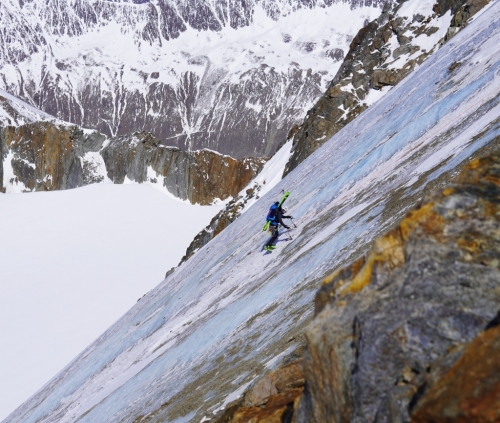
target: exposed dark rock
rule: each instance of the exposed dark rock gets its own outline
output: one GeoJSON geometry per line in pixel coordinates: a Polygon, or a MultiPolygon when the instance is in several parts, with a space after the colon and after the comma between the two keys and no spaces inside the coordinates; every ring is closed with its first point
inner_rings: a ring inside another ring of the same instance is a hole
{"type": "MultiPolygon", "coordinates": [[[[317,423],[334,421],[377,422],[409,421],[408,409],[420,410],[421,421],[447,421],[445,408],[434,406],[434,398],[451,403],[452,410],[460,410],[468,392],[476,389],[467,412],[472,416],[475,405],[488,407],[488,398],[498,398],[498,378],[469,381],[463,396],[453,397],[455,391],[460,389],[449,376],[444,378],[452,384],[445,393],[438,385],[425,403],[423,397],[434,367],[448,370],[461,355],[449,353],[478,336],[497,315],[499,307],[500,277],[500,234],[497,229],[500,223],[500,156],[472,160],[454,184],[428,197],[419,208],[409,213],[397,227],[376,241],[370,254],[326,278],[316,300],[316,316],[306,333],[308,348],[304,360],[304,370],[314,418],[317,423]],[[482,396],[476,392],[489,392],[482,396]]],[[[486,360],[477,370],[478,377],[498,365],[486,360]]],[[[465,380],[470,374],[464,365],[456,364],[461,370],[449,370],[454,374],[460,373],[465,380]]],[[[492,420],[460,420],[460,412],[456,411],[457,421],[496,421],[492,420]]]]}
{"type": "Polygon", "coordinates": [[[108,177],[115,183],[123,183],[126,177],[139,183],[148,181],[148,167],[152,168],[156,175],[164,178],[164,185],[171,193],[184,200],[204,205],[210,204],[217,198],[223,200],[231,196],[236,196],[260,171],[265,161],[264,159],[248,158],[237,160],[209,150],[186,152],[176,148],[162,146],[159,140],[149,133],[136,133],[129,136],[119,137],[114,139],[102,149],[102,156],[105,162],[108,177]]]}
{"type": "Polygon", "coordinates": [[[246,394],[243,401],[227,409],[220,418],[216,420],[216,423],[246,423],[250,422],[257,423],[291,423],[294,415],[294,409],[298,407],[301,395],[304,389],[304,380],[302,368],[302,361],[300,360],[285,365],[272,372],[268,372],[251,387],[246,394]]]}
{"type": "Polygon", "coordinates": [[[492,423],[500,421],[500,327],[497,326],[481,334],[464,348],[453,351],[448,355],[459,355],[458,359],[446,373],[435,381],[429,380],[430,387],[425,392],[419,401],[416,409],[412,410],[412,423],[419,423],[429,422],[438,423],[456,422],[461,423],[492,423]]]}
{"type": "MultiPolygon", "coordinates": [[[[421,51],[419,46],[411,44],[414,37],[424,33],[430,36],[440,28],[432,25],[438,15],[434,14],[425,20],[423,16],[406,17],[398,16],[399,7],[386,4],[380,17],[362,28],[354,38],[342,65],[327,91],[308,114],[294,136],[292,155],[284,171],[285,176],[369,106],[364,101],[371,89],[379,90],[385,86],[394,86],[400,82],[430,55],[432,51],[421,51]],[[389,64],[404,55],[410,55],[410,58],[397,68],[387,68],[389,64]],[[390,52],[388,43],[394,35],[400,45],[390,52]],[[408,32],[415,36],[407,36],[408,32]]],[[[488,0],[442,0],[436,4],[437,14],[443,14],[451,9],[454,15],[447,34],[442,42],[447,41],[466,25],[467,20],[487,4],[488,0]]],[[[434,49],[440,47],[438,42],[434,49]]]]}
{"type": "Polygon", "coordinates": [[[243,208],[250,197],[248,193],[245,198],[236,198],[230,201],[223,210],[220,211],[202,231],[198,233],[187,249],[186,253],[180,261],[179,265],[189,259],[195,252],[208,243],[241,215],[241,209],[243,208]]]}
{"type": "Polygon", "coordinates": [[[20,184],[22,189],[28,191],[48,191],[69,189],[83,186],[83,172],[80,160],[73,146],[70,129],[49,123],[27,124],[20,127],[5,127],[0,132],[0,142],[4,151],[2,156],[5,157],[7,151],[13,154],[10,165],[12,166],[15,177],[11,183],[20,184]]]}
{"type": "Polygon", "coordinates": [[[162,179],[163,186],[180,198],[203,205],[210,204],[217,199],[223,200],[231,196],[236,196],[260,171],[266,159],[248,158],[238,160],[208,150],[185,152],[175,148],[166,148],[160,145],[160,141],[148,133],[137,133],[129,136],[110,139],[99,133],[86,133],[75,127],[58,126],[52,123],[45,122],[13,127],[8,127],[0,130],[0,141],[2,145],[4,160],[9,152],[13,154],[11,161],[15,176],[14,184],[23,184],[22,188],[27,191],[54,190],[74,188],[93,183],[101,183],[104,179],[104,171],[114,183],[123,183],[126,177],[140,184],[151,179],[162,179]],[[98,153],[104,161],[105,169],[99,167],[100,164],[86,158],[88,152],[98,153]],[[148,169],[154,176],[148,176],[148,169]]]}

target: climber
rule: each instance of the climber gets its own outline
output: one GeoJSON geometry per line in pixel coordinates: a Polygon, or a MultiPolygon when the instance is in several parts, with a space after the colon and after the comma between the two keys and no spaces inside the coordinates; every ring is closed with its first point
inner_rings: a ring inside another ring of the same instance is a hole
{"type": "Polygon", "coordinates": [[[279,202],[275,202],[271,207],[268,216],[269,225],[268,230],[272,235],[269,241],[265,244],[264,249],[267,251],[272,252],[272,250],[276,248],[275,243],[279,235],[279,225],[280,225],[287,229],[291,228],[285,224],[282,219],[293,219],[293,216],[286,216],[287,209],[281,206],[279,202]]]}

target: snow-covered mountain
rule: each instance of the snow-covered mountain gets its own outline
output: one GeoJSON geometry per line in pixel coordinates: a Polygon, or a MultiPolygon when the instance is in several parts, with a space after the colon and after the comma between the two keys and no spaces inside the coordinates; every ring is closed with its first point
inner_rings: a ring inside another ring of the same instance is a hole
{"type": "Polygon", "coordinates": [[[323,92],[337,71],[353,37],[364,24],[378,16],[386,0],[249,0],[245,1],[197,0],[106,1],[102,0],[32,0],[28,1],[6,0],[0,3],[0,37],[3,47],[0,53],[0,88],[57,118],[110,135],[122,135],[145,130],[151,132],[165,144],[193,150],[207,148],[238,158],[249,156],[270,156],[285,138],[291,127],[302,119],[305,112],[323,92]]]}
{"type": "Polygon", "coordinates": [[[341,265],[365,252],[373,239],[393,226],[430,188],[443,185],[472,157],[498,144],[500,105],[500,3],[493,3],[467,27],[433,55],[412,74],[310,156],[234,223],[171,274],[43,388],[7,418],[6,422],[196,422],[210,420],[241,394],[263,369],[275,367],[280,358],[292,352],[300,343],[300,335],[313,314],[312,300],[320,279],[341,265]],[[261,228],[270,202],[279,197],[282,189],[292,190],[288,203],[298,227],[291,232],[293,240],[283,236],[273,254],[264,254],[261,247],[267,239],[261,228]]]}

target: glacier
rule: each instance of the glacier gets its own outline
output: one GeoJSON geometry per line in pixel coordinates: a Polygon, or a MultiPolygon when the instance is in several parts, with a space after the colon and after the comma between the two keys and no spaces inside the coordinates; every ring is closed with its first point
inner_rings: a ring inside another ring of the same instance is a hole
{"type": "Polygon", "coordinates": [[[179,267],[38,392],[7,418],[4,422],[137,422],[146,421],[193,422],[206,421],[239,396],[264,368],[271,368],[300,344],[300,335],[312,316],[314,294],[322,277],[368,250],[371,241],[387,230],[421,199],[427,190],[448,182],[461,164],[494,145],[500,132],[500,66],[500,3],[494,2],[414,72],[308,158],[217,237],[179,267]],[[265,254],[261,248],[267,239],[262,230],[268,206],[285,189],[292,192],[287,204],[299,227],[291,231],[293,240],[280,239],[274,254],[265,254]]]}

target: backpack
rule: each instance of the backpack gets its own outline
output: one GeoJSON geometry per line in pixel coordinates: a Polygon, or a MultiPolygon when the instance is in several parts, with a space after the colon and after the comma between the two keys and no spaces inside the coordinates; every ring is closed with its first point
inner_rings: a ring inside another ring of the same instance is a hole
{"type": "Polygon", "coordinates": [[[270,222],[274,222],[276,219],[279,203],[280,202],[275,202],[270,208],[267,216],[266,221],[270,222]]]}

